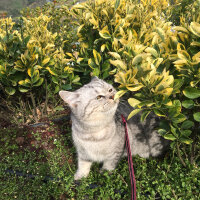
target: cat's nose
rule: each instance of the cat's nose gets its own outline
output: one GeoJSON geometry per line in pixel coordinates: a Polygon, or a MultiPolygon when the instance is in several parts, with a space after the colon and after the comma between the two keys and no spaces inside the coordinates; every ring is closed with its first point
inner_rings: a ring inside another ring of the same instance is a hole
{"type": "Polygon", "coordinates": [[[113,95],[108,98],[114,100],[114,95],[113,95]]]}

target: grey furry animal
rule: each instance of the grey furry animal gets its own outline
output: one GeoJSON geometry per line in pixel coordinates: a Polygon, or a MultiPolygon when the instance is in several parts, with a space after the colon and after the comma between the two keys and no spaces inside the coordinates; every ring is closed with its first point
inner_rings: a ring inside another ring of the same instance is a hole
{"type": "MultiPolygon", "coordinates": [[[[125,146],[125,132],[121,117],[122,113],[126,118],[133,109],[127,105],[121,104],[120,105],[119,100],[114,100],[114,96],[116,92],[113,86],[98,78],[94,77],[90,82],[74,92],[62,91],[59,92],[60,97],[69,105],[71,110],[72,130],[73,141],[77,151],[78,159],[78,169],[73,179],[77,180],[88,176],[92,162],[103,162],[103,169],[109,170],[113,170],[122,156],[126,155],[125,146]]],[[[156,119],[150,115],[144,123],[140,123],[140,116],[135,116],[128,121],[128,130],[132,154],[133,155],[138,155],[142,157],[147,158],[151,156],[155,157],[160,155],[167,146],[167,142],[160,137],[154,130],[156,119]]]]}

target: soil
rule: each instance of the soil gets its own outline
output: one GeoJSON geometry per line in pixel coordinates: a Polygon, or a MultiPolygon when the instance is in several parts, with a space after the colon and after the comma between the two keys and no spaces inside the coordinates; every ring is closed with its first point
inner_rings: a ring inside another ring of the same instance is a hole
{"type": "Polygon", "coordinates": [[[15,135],[13,143],[19,145],[20,149],[26,149],[40,153],[41,150],[49,150],[54,149],[55,145],[54,144],[54,140],[59,138],[62,135],[66,134],[65,130],[69,129],[70,126],[71,128],[70,114],[70,110],[68,109],[63,110],[65,111],[61,111],[57,112],[50,116],[40,119],[39,123],[35,124],[24,125],[20,124],[15,124],[11,123],[10,118],[11,117],[2,117],[7,115],[5,114],[7,113],[1,113],[0,118],[0,132],[3,134],[13,134],[15,135]],[[40,138],[39,140],[37,139],[40,138]]]}

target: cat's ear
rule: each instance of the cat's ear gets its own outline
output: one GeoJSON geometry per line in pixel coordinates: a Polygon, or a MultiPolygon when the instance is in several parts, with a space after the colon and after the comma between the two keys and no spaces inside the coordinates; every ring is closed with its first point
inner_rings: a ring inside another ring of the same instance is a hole
{"type": "Polygon", "coordinates": [[[96,76],[92,77],[91,79],[92,83],[94,81],[99,81],[99,78],[96,76]]]}
{"type": "Polygon", "coordinates": [[[64,91],[63,90],[59,92],[60,97],[71,107],[73,107],[71,108],[77,107],[77,99],[79,96],[80,95],[74,92],[64,91]]]}

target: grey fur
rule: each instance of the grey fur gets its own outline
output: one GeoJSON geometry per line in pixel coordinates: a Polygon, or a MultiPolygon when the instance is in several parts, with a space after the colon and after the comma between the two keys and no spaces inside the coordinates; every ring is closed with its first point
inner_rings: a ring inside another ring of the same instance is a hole
{"type": "MultiPolygon", "coordinates": [[[[126,154],[124,147],[125,142],[124,129],[121,118],[122,113],[126,118],[133,108],[118,102],[120,100],[114,100],[113,97],[116,91],[113,86],[95,77],[92,81],[74,92],[60,91],[59,94],[64,101],[71,107],[72,132],[73,140],[77,151],[78,159],[78,169],[74,177],[77,180],[88,176],[92,162],[103,162],[103,169],[110,170],[114,170],[120,158],[126,154]]],[[[155,128],[156,118],[150,115],[144,123],[139,122],[140,116],[138,115],[128,120],[128,130],[132,154],[133,155],[138,155],[145,158],[152,156],[154,157],[159,156],[168,145],[167,141],[163,140],[154,129],[155,128]]]]}

